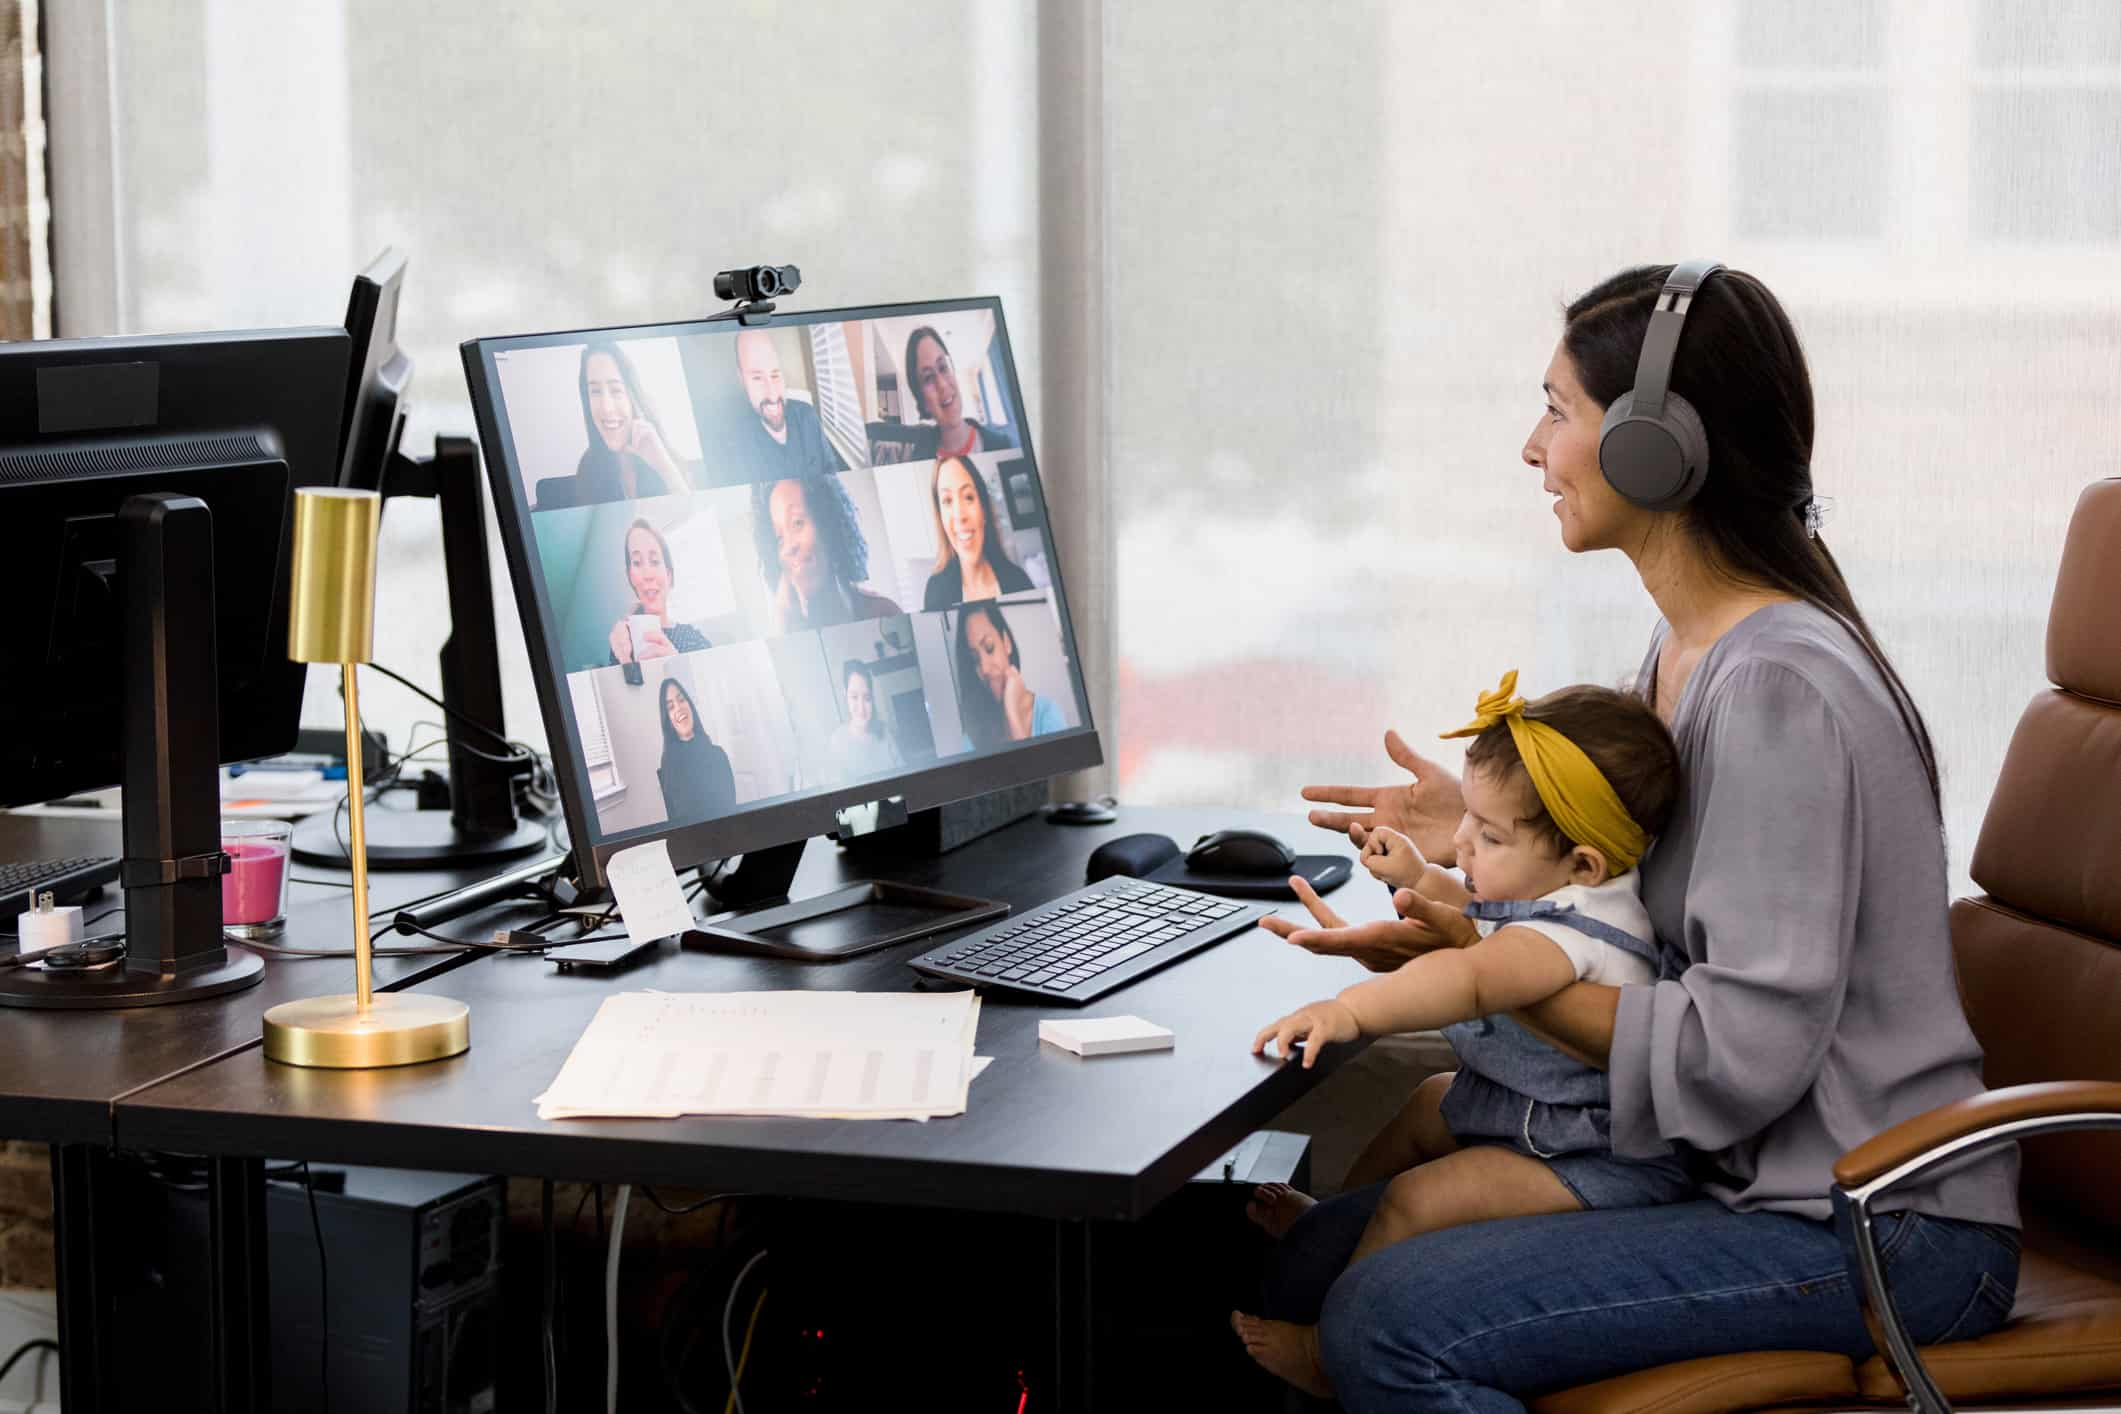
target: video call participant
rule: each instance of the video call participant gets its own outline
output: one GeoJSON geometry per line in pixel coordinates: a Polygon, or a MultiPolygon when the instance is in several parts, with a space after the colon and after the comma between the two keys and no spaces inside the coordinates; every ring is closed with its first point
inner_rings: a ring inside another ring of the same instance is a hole
{"type": "Polygon", "coordinates": [[[868,576],[868,548],[852,503],[836,476],[759,483],[752,491],[755,544],[766,585],[772,593],[770,608],[776,634],[901,614],[896,602],[858,587],[868,576]]]}
{"type": "Polygon", "coordinates": [[[967,459],[950,456],[938,462],[931,486],[931,506],[935,519],[938,559],[924,589],[924,610],[936,611],[966,600],[994,599],[1002,594],[1026,591],[1035,587],[1028,574],[1009,557],[1001,541],[986,483],[967,459]]]}
{"type": "Polygon", "coordinates": [[[965,416],[954,363],[938,331],[923,325],[912,332],[906,344],[904,369],[921,422],[905,429],[910,447],[909,460],[964,456],[974,452],[1015,450],[1016,444],[1005,428],[987,426],[965,416]]]}
{"type": "Polygon", "coordinates": [[[739,454],[752,468],[750,480],[761,481],[835,473],[845,470],[847,464],[824,436],[820,416],[809,403],[785,396],[783,365],[771,336],[762,329],[740,331],[735,340],[737,365],[743,388],[757,418],[739,454]]]}
{"type": "Polygon", "coordinates": [[[537,510],[667,495],[687,489],[686,481],[666,446],[658,424],[641,390],[637,373],[623,350],[616,343],[598,342],[585,346],[578,380],[587,442],[569,491],[565,479],[542,483],[537,510]]]}
{"type": "Polygon", "coordinates": [[[737,802],[733,770],[727,753],[711,740],[687,690],[675,677],[664,679],[660,687],[663,747],[657,774],[670,822],[685,823],[721,816],[733,810],[737,802]]]}
{"type": "Polygon", "coordinates": [[[955,638],[955,659],[960,712],[967,750],[983,750],[1065,729],[1065,718],[1057,703],[1033,693],[1023,679],[1018,646],[997,604],[989,601],[966,604],[959,615],[955,638]]]}
{"type": "Polygon", "coordinates": [[[664,536],[645,520],[637,519],[628,527],[624,539],[625,574],[636,601],[628,616],[617,621],[609,637],[613,662],[631,667],[627,681],[639,683],[637,659],[649,659],[705,650],[713,645],[695,626],[672,620],[668,597],[674,581],[674,568],[664,536]],[[654,615],[658,624],[646,630],[636,653],[633,616],[654,615]]]}
{"type": "Polygon", "coordinates": [[[836,766],[843,775],[851,777],[874,775],[900,769],[905,765],[901,751],[886,730],[883,719],[876,709],[874,676],[868,664],[849,659],[845,664],[842,675],[849,717],[830,734],[830,749],[836,766]]]}

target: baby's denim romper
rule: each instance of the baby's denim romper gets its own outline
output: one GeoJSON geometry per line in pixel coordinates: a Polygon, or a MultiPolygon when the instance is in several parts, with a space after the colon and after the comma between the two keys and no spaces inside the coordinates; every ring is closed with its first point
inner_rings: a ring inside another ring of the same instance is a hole
{"type": "MultiPolygon", "coordinates": [[[[1442,1100],[1441,1116],[1460,1144],[1499,1143],[1544,1161],[1587,1209],[1641,1206],[1682,1200],[1697,1195],[1682,1158],[1674,1154],[1651,1159],[1624,1158],[1611,1152],[1609,1083],[1604,1072],[1565,1055],[1506,1016],[1494,1015],[1443,1028],[1458,1058],[1461,1067],[1442,1100]]],[[[1657,945],[1559,902],[1537,899],[1468,903],[1467,917],[1506,926],[1535,919],[1570,927],[1659,968],[1663,962],[1657,945]]]]}

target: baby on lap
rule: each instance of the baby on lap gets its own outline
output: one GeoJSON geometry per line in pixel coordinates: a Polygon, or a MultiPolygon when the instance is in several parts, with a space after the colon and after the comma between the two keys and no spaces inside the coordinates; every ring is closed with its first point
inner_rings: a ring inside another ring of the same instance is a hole
{"type": "MultiPolygon", "coordinates": [[[[1286,1061],[1300,1041],[1308,1067],[1327,1043],[1441,1028],[1459,1058],[1458,1072],[1428,1081],[1349,1177],[1390,1174],[1350,1263],[1407,1238],[1457,1225],[1504,1218],[1682,1201],[1694,1186],[1676,1156],[1635,1160],[1612,1152],[1607,1076],[1536,1037],[1506,1014],[1544,1000],[1581,979],[1615,986],[1655,980],[1659,953],[1634,868],[1671,813],[1680,784],[1676,747],[1655,712],[1633,696],[1593,686],[1566,687],[1530,703],[1515,695],[1516,672],[1479,700],[1476,721],[1445,737],[1471,736],[1462,780],[1466,811],[1453,840],[1463,880],[1429,863],[1406,836],[1385,828],[1350,827],[1367,869],[1397,889],[1400,912],[1442,921],[1452,943],[1262,1028],[1253,1052],[1272,1044],[1286,1061]]],[[[1232,1323],[1250,1354],[1272,1373],[1321,1398],[1333,1393],[1318,1359],[1317,1329],[1233,1312],[1232,1323]]],[[[1278,1237],[1315,1201],[1282,1185],[1267,1185],[1253,1197],[1252,1217],[1278,1237]]]]}

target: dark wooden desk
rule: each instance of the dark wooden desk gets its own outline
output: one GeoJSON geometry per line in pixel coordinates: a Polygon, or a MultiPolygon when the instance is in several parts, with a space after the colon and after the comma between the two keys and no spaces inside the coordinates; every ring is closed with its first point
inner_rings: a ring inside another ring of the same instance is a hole
{"type": "MultiPolygon", "coordinates": [[[[1221,1152],[1272,1117],[1358,1048],[1335,1048],[1309,1073],[1249,1055],[1249,1042],[1263,1023],[1350,980],[1348,963],[1309,956],[1255,929],[1084,1008],[1083,1015],[1136,1013],[1177,1033],[1174,1051],[1083,1060],[1037,1042],[1037,1021],[1062,1009],[990,996],[982,1004],[977,1050],[995,1061],[973,1085],[965,1115],[923,1123],[689,1117],[670,1121],[539,1121],[532,1101],[554,1077],[602,999],[616,990],[911,989],[919,979],[904,965],[937,938],[828,966],[665,950],[652,962],[613,977],[563,974],[531,958],[493,957],[416,984],[470,1005],[473,1046],[464,1056],[420,1066],[369,1072],[310,1071],[269,1063],[254,1046],[126,1096],[116,1107],[120,1146],[628,1182],[677,1183],[782,1195],[1002,1211],[1053,1219],[1069,1307],[1055,1360],[1061,1377],[1087,1379],[1089,1219],[1138,1219],[1221,1152]]],[[[1296,818],[1129,809],[1116,826],[1071,829],[1032,818],[942,856],[861,869],[829,845],[812,844],[794,889],[798,895],[876,874],[1001,898],[1020,911],[1080,885],[1087,856],[1103,840],[1146,829],[1182,840],[1235,823],[1267,828],[1310,853],[1349,849],[1296,818]]],[[[1352,918],[1388,916],[1388,895],[1364,877],[1341,889],[1333,902],[1352,918]]]]}
{"type": "MultiPolygon", "coordinates": [[[[107,1329],[103,1258],[96,1240],[98,1192],[107,1188],[116,1106],[125,1096],[259,1044],[264,1011],[281,1001],[353,990],[351,960],[268,956],[261,982],[242,991],[199,1001],[105,1011],[0,1010],[0,1136],[52,1145],[55,1253],[60,1302],[62,1394],[68,1408],[95,1411],[118,1333],[107,1329]]],[[[0,856],[23,859],[123,853],[117,821],[0,813],[0,856]]],[[[300,880],[344,878],[327,869],[297,864],[289,896],[287,945],[312,948],[351,947],[350,890],[300,880]]],[[[201,1148],[216,1155],[214,1222],[233,1236],[249,1228],[247,1204],[263,1202],[252,1176],[256,1157],[201,1148]]],[[[371,872],[371,907],[376,913],[461,886],[481,876],[461,871],[371,872]]],[[[377,958],[376,985],[392,991],[462,964],[461,954],[377,958]]],[[[235,1301],[248,1301],[241,1272],[230,1272],[218,1288],[235,1301]]],[[[88,906],[89,916],[123,901],[114,885],[88,906]]],[[[262,1244],[244,1259],[262,1291],[262,1244]]]]}

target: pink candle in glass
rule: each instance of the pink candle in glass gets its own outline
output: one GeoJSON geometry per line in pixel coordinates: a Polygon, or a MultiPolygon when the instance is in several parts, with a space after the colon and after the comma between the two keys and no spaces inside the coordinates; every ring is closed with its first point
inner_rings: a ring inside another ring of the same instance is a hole
{"type": "Polygon", "coordinates": [[[231,856],[231,869],[223,878],[223,924],[259,924],[271,922],[279,917],[288,852],[285,846],[265,841],[228,840],[224,842],[224,851],[231,856]]]}

